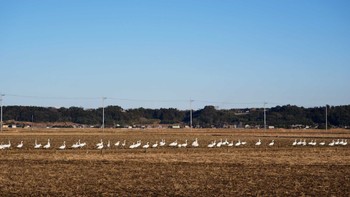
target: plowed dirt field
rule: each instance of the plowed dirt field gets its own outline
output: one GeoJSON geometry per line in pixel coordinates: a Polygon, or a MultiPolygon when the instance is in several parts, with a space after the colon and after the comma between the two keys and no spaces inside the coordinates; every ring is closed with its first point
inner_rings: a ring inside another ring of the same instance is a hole
{"type": "Polygon", "coordinates": [[[331,130],[326,132],[319,130],[269,130],[265,132],[261,130],[193,129],[192,133],[189,129],[179,130],[161,129],[141,130],[105,129],[105,131],[93,129],[52,129],[38,130],[19,129],[5,131],[0,134],[0,142],[7,144],[10,139],[11,148],[0,150],[0,196],[350,196],[350,145],[342,145],[328,146],[333,140],[350,139],[350,130],[331,130]],[[213,141],[219,142],[223,139],[236,144],[238,140],[248,142],[240,146],[208,148],[207,145],[213,141]],[[317,146],[291,146],[295,139],[308,142],[316,140],[317,146]],[[166,140],[166,147],[142,149],[147,142],[151,145],[162,140],[166,140]],[[35,140],[45,146],[49,138],[52,146],[48,149],[34,149],[35,140]],[[176,141],[183,144],[188,139],[187,148],[169,147],[169,143],[176,141]],[[79,141],[88,143],[85,147],[78,149],[72,149],[71,145],[79,141]],[[141,147],[134,149],[127,148],[132,144],[141,139],[141,147]],[[102,138],[104,145],[103,150],[97,150],[95,144],[99,143],[102,138]],[[192,142],[198,137],[199,147],[195,148],[191,147],[192,142]],[[126,140],[125,147],[113,145],[118,141],[122,142],[126,140]],[[58,150],[61,145],[66,140],[67,150],[58,150]],[[21,140],[25,146],[21,149],[16,148],[21,140]],[[258,139],[262,140],[262,145],[256,146],[258,139]],[[276,141],[272,147],[268,145],[272,140],[276,141]],[[326,142],[325,147],[318,144],[322,141],[326,142]],[[112,145],[107,147],[108,140],[112,145]]]}

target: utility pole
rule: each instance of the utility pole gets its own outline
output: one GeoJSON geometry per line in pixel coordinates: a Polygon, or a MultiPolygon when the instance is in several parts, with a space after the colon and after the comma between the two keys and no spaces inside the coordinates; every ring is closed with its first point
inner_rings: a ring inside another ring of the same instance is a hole
{"type": "Polygon", "coordinates": [[[264,130],[266,133],[266,106],[267,102],[264,102],[264,130]]]}
{"type": "Polygon", "coordinates": [[[325,116],[326,120],[326,126],[325,124],[326,128],[326,132],[328,129],[328,118],[327,105],[326,106],[325,110],[326,114],[326,118],[325,116]]]}
{"type": "Polygon", "coordinates": [[[1,129],[1,133],[3,130],[3,96],[5,96],[5,94],[1,94],[0,92],[0,96],[1,110],[1,123],[0,125],[1,129]]]}
{"type": "Polygon", "coordinates": [[[105,121],[105,119],[104,110],[105,112],[104,107],[104,103],[105,99],[108,99],[106,97],[102,97],[103,112],[102,119],[102,129],[104,133],[105,121]]]}
{"type": "Polygon", "coordinates": [[[190,99],[190,127],[192,132],[192,126],[193,128],[192,124],[193,124],[192,120],[193,122],[192,117],[192,104],[193,100],[190,99]]]}
{"type": "Polygon", "coordinates": [[[32,123],[31,128],[32,131],[33,129],[33,125],[34,125],[33,121],[34,119],[34,115],[32,113],[31,119],[32,123]]]}

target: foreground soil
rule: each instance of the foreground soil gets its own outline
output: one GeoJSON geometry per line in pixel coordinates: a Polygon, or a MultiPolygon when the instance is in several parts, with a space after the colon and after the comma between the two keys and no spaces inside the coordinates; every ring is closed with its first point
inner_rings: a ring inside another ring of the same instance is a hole
{"type": "Polygon", "coordinates": [[[5,132],[0,135],[1,142],[6,143],[10,139],[13,145],[11,149],[0,151],[0,190],[1,196],[350,196],[350,146],[325,147],[317,146],[294,147],[291,145],[295,138],[330,142],[334,139],[350,139],[350,132],[345,130],[323,132],[317,131],[290,131],[280,130],[264,132],[256,130],[247,131],[233,130],[195,130],[191,132],[186,130],[175,131],[171,130],[144,131],[116,130],[108,130],[103,133],[97,130],[88,131],[74,130],[34,131],[18,130],[5,132]],[[190,143],[197,137],[200,144],[200,148],[175,148],[165,147],[154,149],[132,149],[111,147],[103,150],[96,150],[95,146],[102,138],[106,143],[109,139],[113,144],[117,141],[126,139],[128,146],[139,139],[144,143],[148,141],[153,143],[157,140],[164,139],[169,143],[177,139],[183,143],[187,138],[190,143]],[[240,147],[207,148],[207,144],[214,140],[226,139],[230,141],[245,140],[247,145],[240,147]],[[70,145],[74,143],[79,139],[88,143],[86,148],[76,150],[70,149],[61,151],[57,149],[65,140],[70,145]],[[34,140],[45,144],[49,137],[52,142],[52,147],[48,150],[39,150],[33,149],[34,140]],[[15,149],[16,144],[23,140],[25,144],[24,149],[15,149]],[[254,145],[258,138],[264,143],[259,148],[254,145]],[[275,145],[271,147],[267,145],[271,140],[275,140],[275,145]]]}

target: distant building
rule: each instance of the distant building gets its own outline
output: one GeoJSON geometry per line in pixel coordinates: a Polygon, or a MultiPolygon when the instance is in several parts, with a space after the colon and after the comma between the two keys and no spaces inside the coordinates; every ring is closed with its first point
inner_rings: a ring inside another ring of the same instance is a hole
{"type": "Polygon", "coordinates": [[[172,125],[172,127],[170,128],[176,129],[180,129],[180,125],[172,125]]]}
{"type": "Polygon", "coordinates": [[[8,128],[17,128],[17,125],[13,124],[11,125],[9,125],[8,128]]]}

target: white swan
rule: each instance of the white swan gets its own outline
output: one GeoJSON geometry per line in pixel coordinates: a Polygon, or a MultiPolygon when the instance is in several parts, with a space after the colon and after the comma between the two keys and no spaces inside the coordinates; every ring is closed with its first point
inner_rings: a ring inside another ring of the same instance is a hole
{"type": "Polygon", "coordinates": [[[66,142],[64,140],[63,145],[62,144],[59,148],[60,150],[64,150],[66,147],[66,143],[65,145],[66,142]]]}
{"type": "Polygon", "coordinates": [[[133,142],[133,144],[129,146],[130,149],[134,149],[135,147],[135,142],[133,142]]]}
{"type": "Polygon", "coordinates": [[[311,145],[314,146],[316,146],[317,145],[317,141],[315,139],[311,145]]]}
{"type": "Polygon", "coordinates": [[[187,142],[187,138],[185,141],[185,143],[184,143],[180,146],[186,148],[188,144],[187,142]]]}
{"type": "Polygon", "coordinates": [[[107,144],[107,148],[110,148],[111,144],[110,145],[110,140],[108,140],[107,144]]]}
{"type": "Polygon", "coordinates": [[[296,144],[299,145],[303,145],[303,142],[301,138],[300,141],[296,144]]]}
{"type": "Polygon", "coordinates": [[[302,143],[303,146],[306,146],[307,145],[306,140],[305,138],[304,141],[302,143]]]}
{"type": "Polygon", "coordinates": [[[226,146],[231,147],[234,145],[234,142],[232,141],[226,146]]]}
{"type": "Polygon", "coordinates": [[[259,146],[261,145],[261,139],[259,139],[257,143],[256,141],[256,144],[254,145],[259,146]]]}
{"type": "Polygon", "coordinates": [[[192,147],[198,147],[199,146],[198,139],[196,137],[195,141],[192,142],[192,147]]]}
{"type": "Polygon", "coordinates": [[[234,145],[237,147],[241,145],[241,141],[239,139],[238,142],[234,145]]]}
{"type": "Polygon", "coordinates": [[[332,142],[327,145],[331,146],[334,146],[336,142],[333,140],[332,142]]]}
{"type": "Polygon", "coordinates": [[[6,144],[2,145],[2,149],[7,149],[11,147],[11,143],[9,139],[8,144],[6,144]]]}
{"type": "Polygon", "coordinates": [[[120,144],[120,141],[118,141],[114,144],[117,148],[120,144]]]}
{"type": "Polygon", "coordinates": [[[79,148],[80,146],[80,140],[79,138],[78,142],[77,142],[70,147],[74,148],[79,148]]]}
{"type": "Polygon", "coordinates": [[[101,138],[100,143],[97,143],[96,146],[97,147],[103,146],[103,140],[101,138]]]}
{"type": "Polygon", "coordinates": [[[138,141],[137,141],[136,145],[135,143],[135,148],[139,148],[141,145],[141,140],[140,140],[138,141]]]}
{"type": "Polygon", "coordinates": [[[82,147],[86,146],[86,142],[80,143],[80,139],[79,141],[79,148],[84,148],[82,147]]]}
{"type": "Polygon", "coordinates": [[[312,140],[307,144],[309,145],[313,145],[314,141],[312,140]]]}
{"type": "Polygon", "coordinates": [[[177,144],[177,140],[176,140],[168,145],[171,147],[176,147],[178,143],[177,144]]]}
{"type": "Polygon", "coordinates": [[[229,143],[227,139],[227,137],[224,142],[221,144],[225,146],[229,144],[229,143]]]}
{"type": "Polygon", "coordinates": [[[157,148],[158,146],[158,141],[156,141],[156,143],[152,145],[152,148],[157,148]]]}
{"type": "Polygon", "coordinates": [[[37,144],[37,140],[35,140],[35,143],[34,148],[37,149],[41,148],[42,145],[41,144],[37,144]]]}
{"type": "Polygon", "coordinates": [[[339,145],[340,143],[340,139],[337,139],[336,143],[335,141],[335,145],[339,145]]]}
{"type": "Polygon", "coordinates": [[[149,142],[147,142],[147,144],[143,146],[144,149],[148,149],[149,147],[149,142]]]}
{"type": "Polygon", "coordinates": [[[321,142],[320,141],[319,145],[324,146],[325,145],[325,141],[321,142]]]}
{"type": "Polygon", "coordinates": [[[342,144],[344,146],[348,145],[347,144],[347,140],[346,138],[342,144]]]}
{"type": "Polygon", "coordinates": [[[24,144],[23,145],[23,141],[21,141],[21,143],[17,145],[17,148],[21,149],[22,148],[24,144]]]}
{"type": "Polygon", "coordinates": [[[99,146],[97,146],[98,151],[99,150],[100,150],[104,148],[104,146],[103,141],[101,145],[101,142],[99,146]]]}
{"type": "Polygon", "coordinates": [[[166,145],[166,143],[164,139],[163,138],[159,144],[160,147],[161,145],[161,147],[166,145]]]}
{"type": "Polygon", "coordinates": [[[48,149],[51,147],[50,140],[49,138],[47,144],[43,146],[43,148],[48,149]]]}
{"type": "Polygon", "coordinates": [[[273,146],[274,144],[274,140],[272,140],[269,144],[269,146],[273,146]]]}
{"type": "Polygon", "coordinates": [[[220,148],[223,144],[223,142],[221,138],[220,140],[216,145],[216,147],[220,148]]]}
{"type": "Polygon", "coordinates": [[[292,146],[296,146],[298,143],[296,139],[295,140],[292,145],[292,146]]]}
{"type": "Polygon", "coordinates": [[[216,145],[216,141],[215,140],[213,141],[209,144],[208,143],[208,148],[212,148],[216,145]]]}

